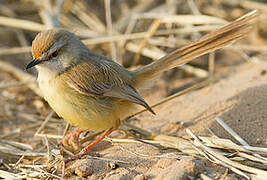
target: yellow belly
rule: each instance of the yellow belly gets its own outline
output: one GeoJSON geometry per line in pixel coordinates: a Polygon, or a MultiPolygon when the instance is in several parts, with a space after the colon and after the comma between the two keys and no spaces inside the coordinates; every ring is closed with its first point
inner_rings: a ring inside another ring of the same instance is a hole
{"type": "Polygon", "coordinates": [[[116,128],[120,125],[120,119],[126,116],[133,105],[134,104],[124,101],[120,101],[107,97],[98,97],[83,95],[71,88],[60,79],[55,77],[53,79],[51,76],[50,80],[42,79],[42,75],[39,70],[38,80],[39,86],[45,99],[56,113],[71,124],[79,127],[85,129],[93,130],[97,131],[104,130],[111,128],[111,127],[116,128]]]}

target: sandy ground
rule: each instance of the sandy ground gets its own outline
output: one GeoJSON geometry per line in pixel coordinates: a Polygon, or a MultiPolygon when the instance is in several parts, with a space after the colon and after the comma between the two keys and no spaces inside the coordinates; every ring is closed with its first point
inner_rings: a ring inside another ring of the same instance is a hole
{"type": "MultiPolygon", "coordinates": [[[[219,116],[243,138],[251,145],[256,146],[267,147],[267,96],[265,95],[267,91],[267,62],[259,61],[261,62],[247,62],[232,68],[227,75],[216,83],[179,97],[154,109],[158,115],[154,116],[148,113],[144,113],[138,116],[139,121],[132,121],[135,125],[152,132],[175,136],[182,136],[186,137],[185,129],[188,128],[198,135],[210,135],[209,129],[216,135],[222,138],[228,138],[237,142],[215,122],[215,117],[219,116]]],[[[190,157],[174,150],[168,149],[160,149],[149,144],[137,143],[111,143],[107,141],[103,141],[92,150],[99,153],[101,158],[104,158],[116,160],[116,162],[92,159],[85,159],[76,161],[68,165],[66,169],[67,178],[72,179],[76,176],[92,179],[134,179],[138,180],[147,179],[186,179],[199,177],[200,174],[205,174],[212,178],[219,178],[226,170],[225,168],[209,162],[203,158],[190,157]]],[[[0,120],[1,124],[0,133],[4,134],[13,130],[19,127],[24,127],[23,131],[13,138],[28,144],[30,139],[35,151],[45,151],[42,139],[33,137],[33,134],[37,129],[42,121],[38,120],[38,114],[44,115],[49,112],[49,106],[40,98],[35,96],[25,86],[1,90],[1,104],[2,106],[0,120]],[[29,113],[36,114],[37,110],[37,114],[35,122],[36,126],[31,128],[33,121],[26,118],[22,114],[29,113]]],[[[158,87],[162,86],[167,81],[159,80],[152,88],[151,94],[145,98],[152,104],[165,95],[163,89],[157,91],[158,87]]],[[[18,157],[8,157],[0,154],[0,158],[5,162],[16,162],[18,157]]],[[[226,179],[240,179],[241,177],[230,171],[226,174],[226,179]]],[[[125,135],[120,131],[116,131],[111,136],[125,139],[125,135]]],[[[62,133],[65,123],[58,120],[58,133],[62,133]]],[[[2,72],[6,81],[14,81],[13,77],[2,72]]],[[[55,147],[56,142],[50,139],[51,147],[55,147]]]]}
{"type": "MultiPolygon", "coordinates": [[[[149,115],[141,118],[158,119],[167,122],[185,122],[185,128],[189,128],[198,133],[207,133],[207,128],[210,128],[217,136],[231,138],[214,120],[216,116],[220,117],[242,137],[251,145],[267,147],[267,123],[266,119],[267,113],[266,109],[267,105],[267,98],[266,94],[267,86],[267,77],[264,70],[267,68],[267,63],[263,62],[254,63],[246,63],[233,70],[231,74],[221,80],[217,83],[202,89],[182,96],[155,109],[158,114],[154,117],[149,115]]],[[[184,129],[180,129],[176,135],[180,136],[185,135],[184,129]]],[[[146,127],[144,123],[142,127],[146,127]]]]}

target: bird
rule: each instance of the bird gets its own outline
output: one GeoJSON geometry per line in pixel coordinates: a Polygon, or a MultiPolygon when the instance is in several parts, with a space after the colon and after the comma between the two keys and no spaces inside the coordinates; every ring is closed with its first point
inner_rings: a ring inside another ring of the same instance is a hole
{"type": "MultiPolygon", "coordinates": [[[[72,159],[80,158],[88,152],[90,148],[102,140],[112,132],[119,128],[122,119],[134,112],[137,106],[142,106],[155,115],[154,111],[139,93],[139,90],[161,73],[168,70],[186,63],[202,55],[223,47],[232,43],[248,34],[252,29],[254,20],[258,16],[258,12],[255,10],[240,18],[204,36],[195,42],[178,49],[155,61],[149,64],[134,70],[129,70],[112,60],[104,56],[93,52],[73,33],[67,30],[60,28],[51,29],[40,32],[35,38],[32,43],[32,52],[33,60],[25,67],[28,69],[35,66],[38,72],[37,82],[44,98],[55,112],[69,123],[82,129],[97,131],[105,131],[101,136],[79,152],[72,159]]],[[[78,135],[83,131],[81,130],[77,132],[78,135]]]]}

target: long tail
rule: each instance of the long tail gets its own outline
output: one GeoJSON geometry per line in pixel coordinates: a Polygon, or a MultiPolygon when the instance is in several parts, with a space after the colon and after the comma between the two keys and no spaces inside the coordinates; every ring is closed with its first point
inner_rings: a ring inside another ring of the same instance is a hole
{"type": "Polygon", "coordinates": [[[204,36],[199,40],[186,46],[176,50],[169,54],[156,61],[145,66],[137,69],[132,72],[135,74],[135,85],[139,86],[145,82],[158,74],[162,72],[184,64],[202,55],[216,50],[234,42],[235,41],[242,38],[248,34],[252,28],[254,22],[259,13],[256,9],[229,24],[210,33],[204,36]]]}

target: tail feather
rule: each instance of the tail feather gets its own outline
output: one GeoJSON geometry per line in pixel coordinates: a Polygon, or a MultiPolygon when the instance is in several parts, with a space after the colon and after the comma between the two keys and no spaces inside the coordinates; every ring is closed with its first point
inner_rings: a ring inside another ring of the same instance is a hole
{"type": "Polygon", "coordinates": [[[196,58],[209,52],[215,51],[215,50],[223,47],[234,42],[235,41],[242,38],[248,34],[251,30],[254,22],[259,13],[256,9],[229,24],[210,33],[204,36],[199,40],[186,46],[176,50],[169,54],[154,62],[143,67],[137,69],[133,72],[135,76],[135,83],[137,86],[150,79],[158,74],[162,72],[184,64],[196,58]]]}

